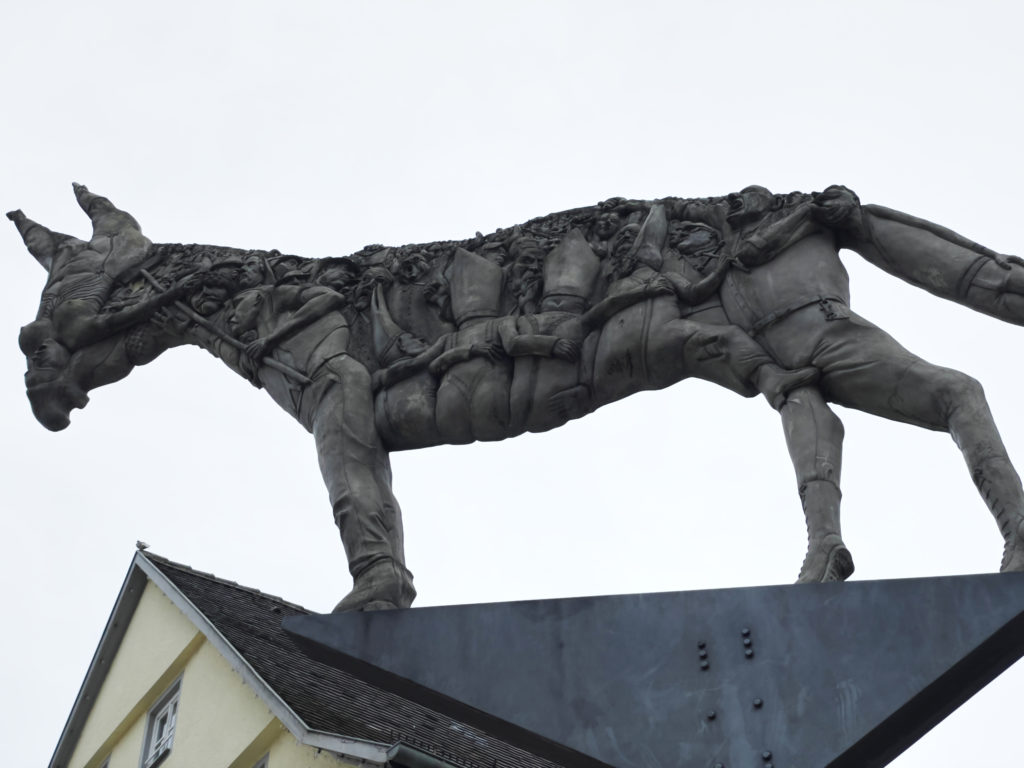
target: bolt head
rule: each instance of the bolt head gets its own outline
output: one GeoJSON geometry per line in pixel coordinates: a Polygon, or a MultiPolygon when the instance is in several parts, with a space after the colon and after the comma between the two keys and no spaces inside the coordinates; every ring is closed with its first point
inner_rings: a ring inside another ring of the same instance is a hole
{"type": "Polygon", "coordinates": [[[753,649],[749,648],[748,647],[745,651],[745,656],[748,658],[752,658],[754,654],[754,653],[753,649]]]}
{"type": "Polygon", "coordinates": [[[745,637],[748,637],[751,633],[750,629],[748,628],[743,628],[741,631],[741,635],[745,637]]]}
{"type": "Polygon", "coordinates": [[[699,653],[699,657],[702,659],[707,658],[708,654],[706,650],[700,650],[699,653]]]}
{"type": "Polygon", "coordinates": [[[709,666],[709,662],[705,660],[700,662],[700,666],[702,670],[707,670],[709,666]]]}
{"type": "Polygon", "coordinates": [[[700,649],[704,649],[706,646],[706,642],[702,640],[697,643],[697,647],[700,649]]]}
{"type": "Polygon", "coordinates": [[[773,754],[769,751],[764,751],[761,756],[763,760],[767,761],[771,760],[773,754]]]}
{"type": "Polygon", "coordinates": [[[743,643],[743,645],[749,647],[752,643],[751,639],[748,637],[749,638],[744,638],[743,643]]]}
{"type": "Polygon", "coordinates": [[[706,718],[710,721],[715,719],[717,715],[717,713],[713,710],[711,710],[707,712],[706,718]]]}
{"type": "Polygon", "coordinates": [[[764,702],[761,698],[755,698],[752,703],[753,703],[754,708],[760,708],[762,707],[764,702]]]}

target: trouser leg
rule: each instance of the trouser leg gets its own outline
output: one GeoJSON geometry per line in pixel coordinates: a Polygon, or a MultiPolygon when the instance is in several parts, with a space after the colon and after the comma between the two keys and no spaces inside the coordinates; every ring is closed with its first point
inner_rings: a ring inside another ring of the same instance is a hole
{"type": "Polygon", "coordinates": [[[840,521],[842,444],[844,433],[842,423],[829,407],[817,387],[802,387],[790,392],[780,411],[788,448],[796,473],[799,493],[806,520],[808,536],[808,548],[797,583],[841,581],[849,577],[854,569],[852,558],[842,539],[840,521]]]}
{"type": "Polygon", "coordinates": [[[931,364],[910,353],[882,331],[861,318],[854,316],[849,320],[831,323],[814,361],[822,370],[821,386],[826,398],[837,403],[883,417],[949,433],[961,450],[972,477],[1004,537],[1003,570],[1024,570],[1024,488],[1007,454],[980,384],[966,374],[931,364]]]}
{"type": "Polygon", "coordinates": [[[411,585],[411,576],[404,566],[404,545],[400,507],[391,490],[391,473],[389,460],[375,429],[368,374],[357,362],[332,365],[338,380],[324,394],[313,422],[313,432],[317,447],[321,471],[326,484],[355,585],[346,609],[381,600],[399,605],[410,604],[415,593],[411,585]]]}
{"type": "Polygon", "coordinates": [[[686,318],[667,323],[659,329],[652,329],[647,352],[647,366],[653,388],[666,386],[689,376],[705,379],[748,398],[762,392],[775,408],[780,408],[787,392],[816,378],[817,372],[810,368],[787,372],[752,338],[738,326],[701,323],[686,318]]]}
{"type": "Polygon", "coordinates": [[[932,293],[1011,323],[1024,325],[1024,267],[940,226],[881,206],[865,205],[862,209],[863,225],[858,232],[848,234],[843,244],[886,271],[918,286],[923,286],[932,293]]]}

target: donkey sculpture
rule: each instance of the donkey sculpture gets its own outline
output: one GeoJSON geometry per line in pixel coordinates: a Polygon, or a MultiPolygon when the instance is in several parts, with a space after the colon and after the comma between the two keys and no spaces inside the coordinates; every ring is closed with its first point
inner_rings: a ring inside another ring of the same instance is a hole
{"type": "Polygon", "coordinates": [[[838,258],[839,248],[851,248],[884,270],[931,292],[1009,322],[1024,325],[1024,261],[992,251],[936,225],[878,206],[864,205],[845,187],[779,196],[759,186],[714,199],[619,200],[554,214],[466,240],[394,247],[368,246],[349,257],[316,259],[203,245],[152,244],[131,216],[77,183],[74,194],[94,226],[89,242],[51,231],[17,211],[7,214],[48,276],[36,319],[22,329],[19,341],[29,363],[25,382],[34,414],[51,431],[67,427],[71,409],[85,407],[90,389],[119,380],[172,346],[195,343],[266,392],[312,433],[355,585],[335,610],[408,607],[416,594],[404,560],[401,512],[391,489],[390,451],[499,438],[549,430],[637,391],[662,388],[694,375],[748,396],[762,393],[781,416],[807,522],[809,544],[798,582],[844,580],[854,568],[841,536],[839,515],[842,427],[829,402],[952,434],[1005,540],[1001,571],[1024,571],[1024,491],[999,436],[980,386],[963,373],[928,364],[849,309],[848,277],[838,258]]]}

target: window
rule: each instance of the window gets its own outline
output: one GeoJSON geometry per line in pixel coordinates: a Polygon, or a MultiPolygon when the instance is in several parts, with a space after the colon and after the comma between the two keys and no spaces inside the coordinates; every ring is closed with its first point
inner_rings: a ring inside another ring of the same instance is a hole
{"type": "Polygon", "coordinates": [[[150,711],[148,716],[141,763],[141,768],[151,768],[156,765],[170,752],[173,742],[180,691],[180,679],[168,691],[164,693],[150,711]]]}
{"type": "Polygon", "coordinates": [[[269,764],[269,753],[263,756],[252,768],[268,768],[269,764]]]}

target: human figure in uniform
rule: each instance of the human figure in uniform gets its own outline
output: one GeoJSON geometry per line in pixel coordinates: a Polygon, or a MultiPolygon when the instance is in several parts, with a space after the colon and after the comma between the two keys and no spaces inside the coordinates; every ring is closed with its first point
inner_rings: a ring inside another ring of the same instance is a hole
{"type": "MultiPolygon", "coordinates": [[[[800,430],[787,431],[787,441],[800,477],[812,479],[802,484],[811,544],[805,566],[830,560],[845,549],[839,530],[839,470],[843,429],[825,401],[950,434],[962,452],[973,479],[997,523],[1005,542],[1001,571],[1024,571],[1024,490],[1002,442],[980,384],[963,373],[931,364],[905,349],[889,335],[851,310],[848,275],[838,256],[839,242],[864,250],[870,245],[858,240],[857,224],[846,228],[845,221],[864,215],[854,195],[844,188],[835,187],[779,210],[776,199],[766,189],[753,187],[731,198],[727,216],[735,232],[734,253],[748,270],[729,270],[720,292],[728,318],[748,331],[782,366],[814,366],[820,370],[819,395],[804,391],[783,409],[805,408],[813,415],[809,422],[837,425],[812,439],[800,430]]],[[[929,243],[936,248],[934,271],[956,273],[959,266],[981,259],[988,274],[1016,272],[985,253],[971,250],[960,236],[945,230],[945,238],[926,228],[907,225],[904,221],[872,248],[890,247],[895,270],[911,271],[929,243]]],[[[971,306],[1014,320],[1015,304],[988,304],[987,286],[970,284],[971,275],[960,274],[967,279],[963,296],[979,296],[971,306]]]]}
{"type": "MultiPolygon", "coordinates": [[[[415,596],[411,573],[405,567],[401,510],[392,492],[390,462],[376,430],[369,372],[348,353],[349,325],[342,311],[346,299],[326,285],[285,284],[264,286],[239,293],[226,320],[235,337],[246,340],[248,364],[257,370],[259,381],[275,401],[313,434],[323,475],[354,580],[353,590],[337,605],[336,610],[372,609],[408,607],[415,596]],[[262,363],[267,355],[304,373],[312,382],[300,386],[289,376],[262,363]]],[[[322,282],[331,282],[332,275],[324,271],[319,277],[322,282]]]]}

